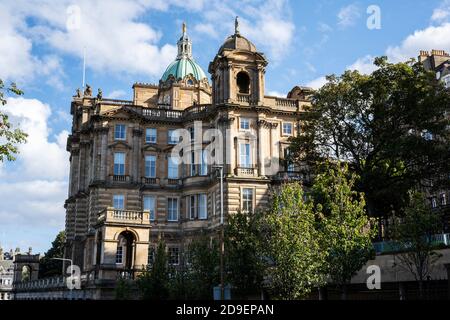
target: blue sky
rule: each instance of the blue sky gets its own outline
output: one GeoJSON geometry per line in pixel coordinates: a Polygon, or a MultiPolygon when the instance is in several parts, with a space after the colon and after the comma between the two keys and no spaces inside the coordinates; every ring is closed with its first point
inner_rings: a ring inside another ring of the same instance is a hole
{"type": "Polygon", "coordinates": [[[68,166],[69,162],[65,146],[66,138],[70,130],[70,100],[77,87],[81,87],[83,47],[86,47],[87,66],[86,79],[96,92],[101,87],[105,97],[125,99],[131,98],[133,82],[157,83],[164,70],[176,56],[176,42],[180,35],[182,22],[186,21],[193,44],[193,56],[205,71],[225,38],[233,32],[235,15],[240,17],[241,33],[254,42],[258,49],[266,54],[269,64],[266,73],[266,94],[286,95],[294,85],[320,86],[326,74],[340,73],[349,68],[370,73],[373,57],[385,55],[395,62],[418,56],[419,50],[443,49],[450,52],[450,0],[344,1],[318,0],[313,1],[255,0],[236,1],[222,0],[117,0],[99,1],[77,0],[5,0],[0,2],[0,79],[16,82],[26,92],[23,98],[10,98],[4,110],[10,114],[13,121],[30,133],[29,142],[23,146],[17,162],[0,164],[0,243],[6,249],[18,247],[25,251],[29,246],[42,253],[47,250],[58,231],[64,228],[65,213],[63,205],[67,195],[68,166]],[[371,30],[367,27],[367,7],[377,5],[381,11],[381,29],[371,30]]]}

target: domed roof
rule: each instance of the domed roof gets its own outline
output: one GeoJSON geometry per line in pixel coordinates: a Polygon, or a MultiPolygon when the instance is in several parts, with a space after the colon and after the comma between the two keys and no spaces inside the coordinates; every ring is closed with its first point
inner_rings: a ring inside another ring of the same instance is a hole
{"type": "Polygon", "coordinates": [[[235,22],[235,34],[232,35],[227,38],[221,47],[220,46],[219,52],[223,51],[224,49],[239,50],[244,50],[252,52],[257,52],[256,47],[253,43],[246,38],[241,35],[240,36],[239,26],[239,22],[238,17],[236,17],[235,22]]]}
{"type": "Polygon", "coordinates": [[[161,79],[162,82],[166,82],[171,75],[177,80],[182,79],[191,74],[198,81],[202,80],[207,78],[204,72],[200,66],[193,60],[192,53],[192,43],[186,32],[186,25],[187,24],[183,23],[182,36],[177,42],[178,50],[178,54],[175,61],[174,61],[168,66],[161,79]]]}
{"type": "Polygon", "coordinates": [[[161,79],[164,83],[172,75],[176,79],[183,79],[191,73],[195,79],[199,81],[205,78],[207,78],[204,72],[200,66],[193,60],[187,57],[183,57],[172,62],[168,67],[164,73],[161,79]]]}
{"type": "Polygon", "coordinates": [[[223,49],[240,50],[244,50],[252,52],[256,52],[256,46],[250,41],[246,38],[242,36],[239,34],[235,34],[233,35],[228,37],[225,41],[221,47],[219,51],[222,51],[223,49]]]}

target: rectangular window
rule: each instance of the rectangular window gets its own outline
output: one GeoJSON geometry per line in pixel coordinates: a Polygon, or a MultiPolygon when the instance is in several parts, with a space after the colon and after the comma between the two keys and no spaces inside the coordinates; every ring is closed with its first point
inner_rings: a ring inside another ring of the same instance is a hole
{"type": "Polygon", "coordinates": [[[168,256],[169,264],[172,265],[179,265],[179,248],[177,247],[169,247],[168,250],[168,256]]]}
{"type": "Polygon", "coordinates": [[[207,162],[208,164],[207,158],[207,154],[206,150],[202,150],[201,162],[200,167],[200,175],[205,176],[208,174],[208,169],[207,162]]]}
{"type": "Polygon", "coordinates": [[[217,192],[213,191],[211,196],[212,200],[211,203],[212,201],[212,215],[215,216],[216,216],[216,193],[217,192]]]}
{"type": "Polygon", "coordinates": [[[195,140],[195,128],[193,127],[191,127],[187,130],[189,130],[190,136],[190,140],[193,141],[195,140]]]}
{"type": "Polygon", "coordinates": [[[116,152],[118,153],[114,153],[114,175],[125,175],[125,153],[121,152],[116,152]]]}
{"type": "Polygon", "coordinates": [[[174,145],[178,143],[179,141],[179,136],[175,129],[169,129],[168,132],[168,144],[172,144],[174,145]]]}
{"type": "Polygon", "coordinates": [[[249,130],[250,128],[250,120],[246,118],[240,118],[240,129],[243,130],[249,130]]]}
{"type": "Polygon", "coordinates": [[[157,129],[155,128],[148,128],[146,129],[146,133],[145,140],[146,138],[146,143],[156,143],[157,141],[157,129]]]}
{"type": "Polygon", "coordinates": [[[168,201],[168,221],[178,221],[178,199],[176,198],[168,198],[167,203],[168,201]]]}
{"type": "Polygon", "coordinates": [[[437,201],[436,197],[432,197],[434,198],[431,198],[431,204],[432,208],[437,208],[437,201]]]}
{"type": "Polygon", "coordinates": [[[155,216],[156,200],[154,196],[144,196],[143,201],[144,202],[143,205],[144,211],[149,211],[150,213],[150,221],[154,221],[155,220],[155,216]]]}
{"type": "Polygon", "coordinates": [[[192,220],[197,218],[196,203],[196,197],[195,195],[191,195],[189,198],[189,219],[191,219],[192,220]]]}
{"type": "Polygon", "coordinates": [[[253,189],[251,188],[244,188],[242,191],[242,210],[245,212],[249,212],[247,213],[253,212],[253,189]]]}
{"type": "Polygon", "coordinates": [[[154,264],[155,258],[155,250],[154,246],[152,246],[150,245],[148,249],[148,265],[152,266],[154,264]]]}
{"type": "Polygon", "coordinates": [[[113,198],[113,208],[119,210],[123,210],[124,208],[124,195],[114,195],[113,198]]]}
{"type": "Polygon", "coordinates": [[[156,176],[156,156],[146,156],[145,159],[145,177],[150,178],[155,178],[156,176]]]}
{"type": "Polygon", "coordinates": [[[292,123],[283,123],[282,129],[283,131],[283,135],[292,135],[292,123]]]}
{"type": "Polygon", "coordinates": [[[169,156],[168,159],[168,178],[171,179],[178,179],[178,169],[179,167],[177,161],[178,160],[171,156],[169,156]]]}
{"type": "Polygon", "coordinates": [[[117,248],[116,255],[116,264],[122,264],[123,262],[123,246],[119,245],[117,248]]]}
{"type": "Polygon", "coordinates": [[[290,153],[290,149],[289,148],[285,148],[287,149],[284,149],[284,156],[286,167],[286,171],[289,172],[294,172],[295,168],[294,164],[293,162],[289,160],[290,153]]]}
{"type": "Polygon", "coordinates": [[[240,146],[240,167],[247,168],[251,168],[251,163],[250,144],[248,143],[241,143],[240,146]]]}
{"type": "Polygon", "coordinates": [[[115,140],[126,140],[126,126],[123,124],[118,124],[114,126],[116,127],[115,128],[114,135],[115,140]]]}
{"type": "Polygon", "coordinates": [[[191,152],[191,159],[190,170],[191,176],[196,176],[197,174],[196,166],[195,161],[195,152],[191,152]]]}
{"type": "Polygon", "coordinates": [[[446,201],[446,194],[444,193],[443,192],[440,196],[440,204],[441,206],[445,206],[447,204],[446,201]]]}
{"type": "Polygon", "coordinates": [[[208,218],[207,209],[207,195],[205,194],[199,194],[198,197],[198,218],[201,220],[205,220],[208,218]]]}

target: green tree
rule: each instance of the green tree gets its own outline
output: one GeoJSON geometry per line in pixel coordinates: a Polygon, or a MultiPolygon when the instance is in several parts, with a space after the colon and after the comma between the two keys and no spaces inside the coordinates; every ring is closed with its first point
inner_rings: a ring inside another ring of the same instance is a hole
{"type": "MultiPolygon", "coordinates": [[[[5,158],[9,161],[12,161],[16,159],[15,156],[19,151],[18,150],[17,144],[24,143],[26,142],[27,134],[21,130],[17,128],[14,129],[12,125],[9,121],[8,115],[0,110],[0,141],[2,141],[2,144],[0,144],[0,162],[3,162],[5,158]]],[[[4,83],[0,78],[0,103],[2,107],[7,104],[6,95],[8,93],[12,93],[16,95],[23,95],[23,93],[20,89],[19,90],[14,82],[9,87],[5,87],[4,83]]]]}
{"type": "Polygon", "coordinates": [[[170,277],[165,243],[161,240],[158,244],[153,265],[148,267],[139,276],[136,281],[137,287],[143,300],[165,300],[169,298],[169,285],[170,277]]]}
{"type": "Polygon", "coordinates": [[[404,216],[398,220],[394,227],[393,234],[399,252],[397,256],[399,260],[399,266],[411,273],[419,284],[419,294],[422,299],[424,294],[423,282],[431,272],[432,266],[440,256],[435,250],[436,246],[431,236],[441,231],[441,217],[434,213],[432,213],[424,195],[418,192],[413,192],[409,194],[409,202],[404,211],[404,216]]]}
{"type": "Polygon", "coordinates": [[[219,246],[217,240],[210,237],[205,233],[193,240],[188,249],[188,256],[189,264],[187,267],[192,283],[192,293],[190,298],[195,299],[202,299],[211,300],[213,293],[213,287],[218,285],[220,283],[219,264],[219,246]]]}
{"type": "Polygon", "coordinates": [[[62,269],[62,260],[51,260],[54,258],[63,258],[64,254],[65,232],[61,230],[58,234],[55,239],[52,243],[52,247],[45,253],[43,258],[40,259],[39,274],[39,278],[49,277],[57,275],[64,273],[62,269]]]}
{"type": "Polygon", "coordinates": [[[305,200],[303,189],[300,183],[284,184],[274,196],[272,209],[264,215],[261,220],[260,230],[262,239],[261,244],[262,252],[266,260],[267,266],[265,270],[265,283],[268,290],[274,298],[287,300],[300,299],[310,293],[312,288],[322,285],[325,280],[321,272],[326,258],[326,251],[321,250],[321,236],[316,227],[316,217],[313,210],[313,203],[305,200]]]}
{"type": "Polygon", "coordinates": [[[368,218],[365,211],[365,203],[363,195],[353,190],[357,175],[349,173],[347,165],[326,163],[324,171],[316,176],[311,192],[319,220],[318,228],[322,235],[322,249],[328,252],[324,270],[328,277],[328,281],[342,287],[343,298],[346,299],[347,285],[351,279],[364,265],[369,259],[373,253],[372,239],[376,234],[376,230],[373,226],[375,222],[368,218]]]}
{"type": "Polygon", "coordinates": [[[261,257],[260,236],[258,227],[260,222],[261,214],[246,214],[240,212],[228,217],[225,233],[225,246],[226,258],[227,282],[231,283],[233,287],[233,292],[239,298],[243,298],[253,294],[258,294],[262,289],[262,284],[264,272],[264,265],[261,257]]]}
{"type": "Polygon", "coordinates": [[[129,300],[133,298],[134,288],[133,284],[130,280],[124,279],[123,280],[122,278],[117,281],[115,289],[115,299],[118,300],[129,300]]]}
{"type": "Polygon", "coordinates": [[[358,191],[364,192],[368,211],[373,216],[382,216],[391,212],[391,206],[398,211],[407,201],[408,190],[433,178],[435,188],[448,186],[450,180],[441,173],[450,171],[450,133],[449,118],[445,116],[450,110],[450,92],[440,83],[436,81],[434,73],[426,71],[422,64],[413,62],[392,64],[384,57],[375,59],[375,65],[379,68],[370,75],[363,75],[355,71],[347,71],[339,77],[334,75],[327,77],[328,83],[314,94],[311,106],[305,109],[301,135],[292,139],[291,154],[294,159],[315,171],[318,163],[327,158],[333,158],[349,163],[350,169],[357,173],[358,177],[356,184],[358,191]]]}

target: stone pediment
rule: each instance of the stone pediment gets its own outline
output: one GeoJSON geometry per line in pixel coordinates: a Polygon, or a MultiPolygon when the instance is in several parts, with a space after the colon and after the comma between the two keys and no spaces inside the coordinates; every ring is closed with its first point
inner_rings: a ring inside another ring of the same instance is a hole
{"type": "Polygon", "coordinates": [[[125,106],[122,107],[117,109],[107,111],[101,115],[113,118],[127,119],[131,119],[133,118],[138,119],[142,119],[143,117],[142,115],[132,109],[125,106]]]}
{"type": "Polygon", "coordinates": [[[133,149],[132,148],[129,144],[124,141],[117,141],[113,143],[109,145],[108,144],[108,148],[115,148],[119,146],[122,146],[129,149],[133,149]]]}
{"type": "Polygon", "coordinates": [[[145,151],[161,152],[162,149],[158,147],[156,146],[158,145],[152,144],[146,144],[146,146],[145,144],[143,148],[142,146],[142,150],[145,151]]]}

